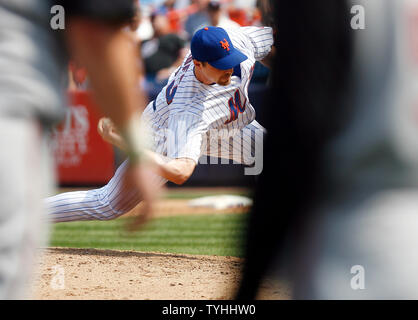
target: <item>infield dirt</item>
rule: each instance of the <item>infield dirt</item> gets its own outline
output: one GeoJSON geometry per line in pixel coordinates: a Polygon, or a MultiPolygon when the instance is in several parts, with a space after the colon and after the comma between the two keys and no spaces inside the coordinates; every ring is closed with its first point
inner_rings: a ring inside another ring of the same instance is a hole
{"type": "MultiPolygon", "coordinates": [[[[233,299],[239,280],[243,260],[233,257],[180,255],[176,254],[134,252],[88,249],[48,248],[42,260],[37,280],[34,287],[34,299],[125,299],[152,300],[156,299],[169,300],[188,299],[192,300],[201,299],[233,299]],[[63,270],[64,282],[58,282],[53,278],[58,276],[57,267],[63,270]]],[[[286,288],[279,289],[276,283],[265,281],[259,299],[289,299],[290,295],[286,288]]]]}
{"type": "MultiPolygon", "coordinates": [[[[240,279],[243,259],[235,257],[193,255],[146,252],[63,248],[46,248],[43,253],[32,290],[34,299],[133,299],[144,300],[215,299],[219,300],[233,299],[240,279]]],[[[166,199],[159,201],[156,207],[155,217],[189,214],[227,213],[236,214],[247,212],[249,208],[242,208],[208,211],[207,208],[191,208],[187,206],[187,200],[181,199],[166,199]]],[[[287,284],[267,279],[263,285],[258,299],[290,299],[291,295],[287,284]]],[[[128,215],[135,215],[140,208],[136,208],[128,215]]]]}

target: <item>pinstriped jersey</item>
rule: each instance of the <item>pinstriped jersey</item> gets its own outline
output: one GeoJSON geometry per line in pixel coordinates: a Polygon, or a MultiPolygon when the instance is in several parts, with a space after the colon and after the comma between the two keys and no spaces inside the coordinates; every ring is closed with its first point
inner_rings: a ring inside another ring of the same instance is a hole
{"type": "Polygon", "coordinates": [[[171,158],[191,158],[197,162],[203,151],[204,140],[210,130],[218,129],[221,134],[221,138],[227,139],[251,123],[255,118],[255,111],[248,98],[248,88],[256,60],[262,60],[270,52],[273,41],[272,29],[268,27],[243,27],[235,29],[226,29],[234,47],[249,57],[235,68],[229,85],[223,86],[216,84],[209,85],[201,83],[195,76],[193,59],[190,51],[182,64],[170,77],[167,84],[159,94],[154,102],[149,104],[143,114],[145,119],[152,130],[153,142],[155,151],[171,158]]]}

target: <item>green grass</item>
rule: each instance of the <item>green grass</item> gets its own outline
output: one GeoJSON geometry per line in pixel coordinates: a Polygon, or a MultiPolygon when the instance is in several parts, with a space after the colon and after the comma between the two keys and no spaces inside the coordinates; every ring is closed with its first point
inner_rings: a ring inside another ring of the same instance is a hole
{"type": "Polygon", "coordinates": [[[127,219],[119,219],[111,221],[96,221],[63,223],[54,225],[51,236],[50,246],[59,247],[88,248],[126,250],[146,251],[208,255],[233,256],[242,257],[242,242],[247,214],[224,214],[219,215],[180,216],[159,218],[151,221],[140,231],[133,233],[127,233],[124,229],[127,219]]]}

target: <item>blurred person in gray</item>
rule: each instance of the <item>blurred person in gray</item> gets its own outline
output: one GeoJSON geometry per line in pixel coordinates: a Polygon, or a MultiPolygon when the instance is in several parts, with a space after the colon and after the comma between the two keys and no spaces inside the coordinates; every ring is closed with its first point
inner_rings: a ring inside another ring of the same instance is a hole
{"type": "Polygon", "coordinates": [[[265,159],[264,168],[257,187],[253,212],[250,217],[243,278],[237,299],[254,299],[266,274],[274,274],[281,279],[290,279],[294,299],[418,299],[418,123],[417,119],[418,79],[417,24],[418,0],[366,0],[338,2],[277,1],[275,8],[278,30],[278,47],[273,76],[271,97],[277,101],[268,118],[276,122],[265,125],[269,135],[266,142],[266,155],[276,150],[278,157],[265,159]],[[276,188],[266,187],[275,182],[276,188]]]}
{"type": "Polygon", "coordinates": [[[48,132],[64,116],[65,84],[68,52],[87,69],[98,102],[103,112],[113,119],[129,140],[131,167],[125,183],[132,184],[148,199],[152,199],[150,187],[143,185],[145,172],[140,160],[142,149],[142,141],[138,132],[139,112],[144,103],[142,95],[136,90],[137,72],[132,66],[136,64],[136,52],[121,27],[132,19],[133,5],[132,0],[118,1],[76,1],[18,0],[0,0],[0,146],[2,153],[0,160],[0,299],[18,299],[27,297],[27,286],[33,270],[36,251],[45,241],[46,229],[42,198],[51,193],[53,182],[52,165],[48,148],[48,132]],[[52,30],[52,22],[56,7],[52,8],[57,3],[65,9],[65,30],[52,30]]]}
{"type": "Polygon", "coordinates": [[[352,14],[353,62],[345,108],[349,110],[345,127],[328,142],[323,151],[324,196],[307,228],[306,237],[302,242],[295,294],[296,298],[335,299],[418,299],[418,108],[418,81],[417,32],[418,0],[365,0],[348,2],[352,14]]]}

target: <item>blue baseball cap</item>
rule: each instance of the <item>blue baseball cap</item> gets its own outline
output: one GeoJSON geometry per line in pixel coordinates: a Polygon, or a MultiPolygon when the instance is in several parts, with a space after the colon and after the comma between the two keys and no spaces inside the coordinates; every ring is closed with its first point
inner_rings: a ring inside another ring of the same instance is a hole
{"type": "Polygon", "coordinates": [[[191,43],[192,58],[202,62],[207,62],[214,67],[221,70],[225,70],[233,68],[247,59],[247,56],[240,52],[239,50],[235,49],[226,31],[222,28],[209,26],[201,29],[196,32],[192,38],[191,43]]]}

